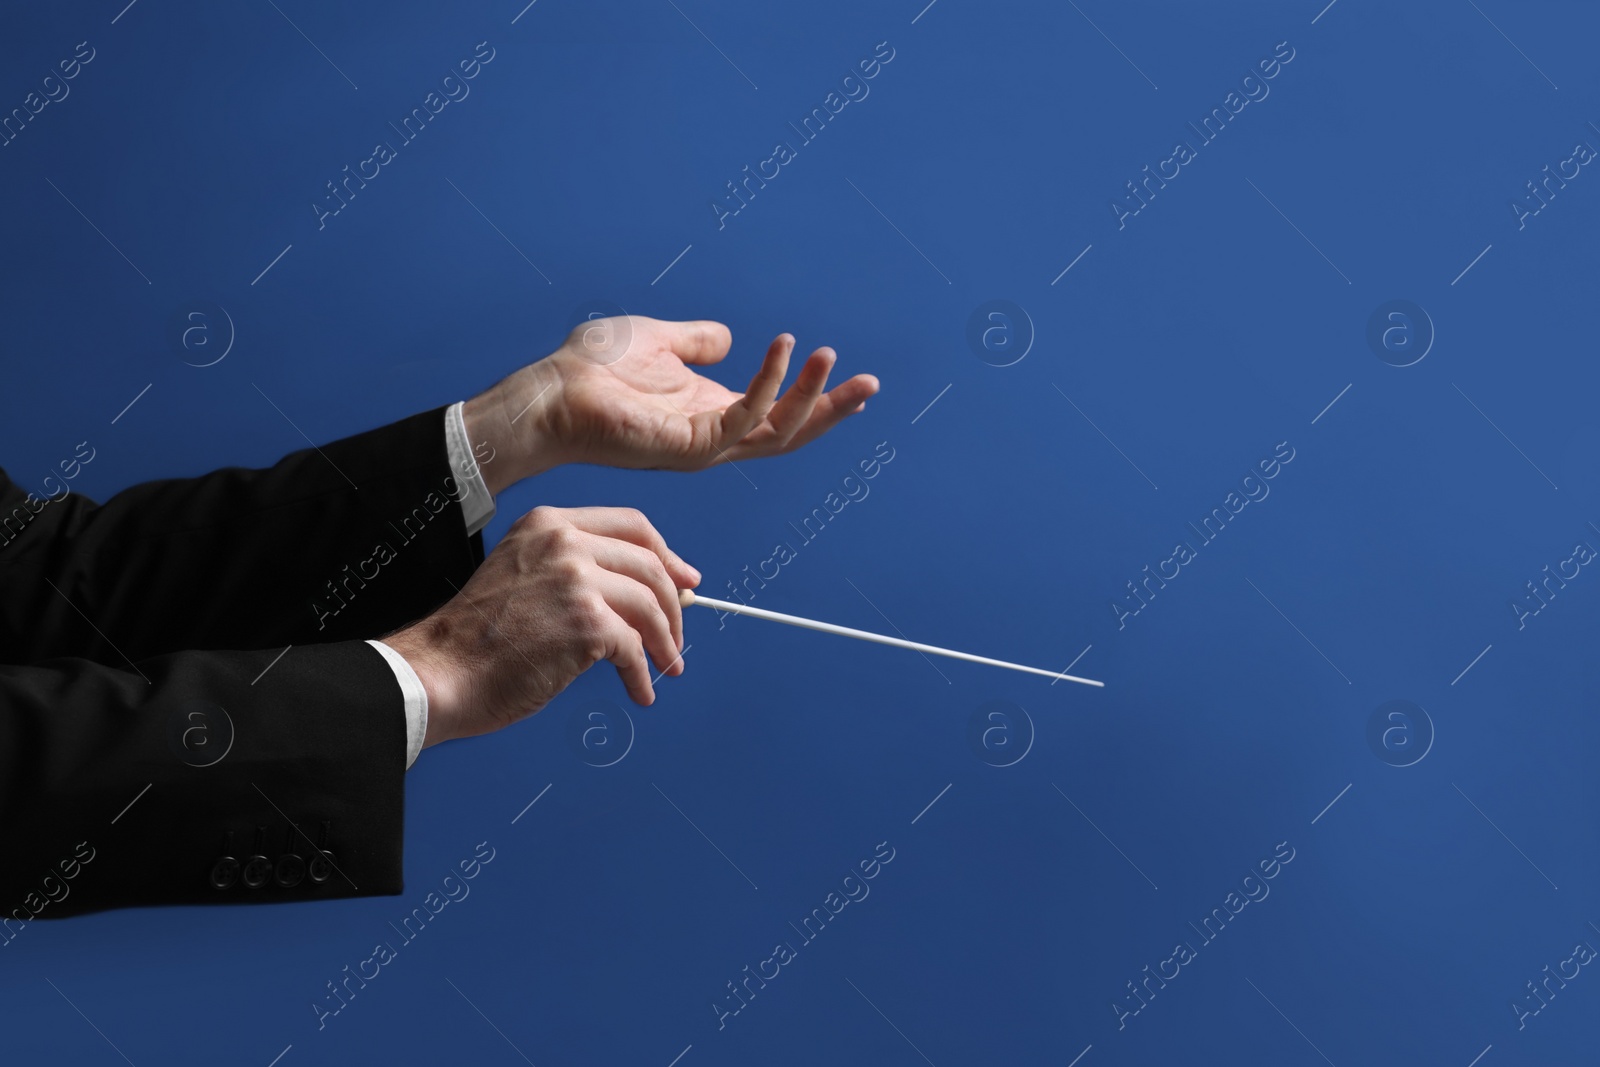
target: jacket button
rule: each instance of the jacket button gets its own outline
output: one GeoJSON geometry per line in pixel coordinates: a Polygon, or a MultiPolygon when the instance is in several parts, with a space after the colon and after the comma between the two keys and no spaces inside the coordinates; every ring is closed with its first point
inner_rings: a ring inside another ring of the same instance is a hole
{"type": "Polygon", "coordinates": [[[240,876],[240,865],[237,859],[231,856],[225,856],[218,859],[211,870],[209,878],[211,885],[218,890],[225,890],[233,886],[240,876]]]}
{"type": "Polygon", "coordinates": [[[267,857],[259,854],[251,857],[245,865],[242,872],[242,881],[245,886],[252,889],[258,889],[265,886],[273,870],[272,861],[267,857]]]}
{"type": "Polygon", "coordinates": [[[306,874],[306,862],[301,856],[295,853],[287,853],[279,856],[275,871],[275,880],[277,885],[284,888],[292,888],[298,885],[304,878],[306,874]]]}
{"type": "Polygon", "coordinates": [[[321,850],[310,859],[308,866],[308,877],[314,884],[323,884],[330,880],[333,874],[334,854],[326,850],[321,850]]]}
{"type": "Polygon", "coordinates": [[[259,889],[266,885],[273,872],[273,863],[263,852],[266,828],[258,826],[256,838],[255,852],[244,865],[241,877],[243,884],[249,889],[259,889]]]}
{"type": "Polygon", "coordinates": [[[328,840],[331,828],[331,820],[324,820],[321,825],[321,831],[317,849],[309,861],[308,876],[312,883],[320,885],[326,883],[333,876],[335,857],[327,848],[328,840]]]}

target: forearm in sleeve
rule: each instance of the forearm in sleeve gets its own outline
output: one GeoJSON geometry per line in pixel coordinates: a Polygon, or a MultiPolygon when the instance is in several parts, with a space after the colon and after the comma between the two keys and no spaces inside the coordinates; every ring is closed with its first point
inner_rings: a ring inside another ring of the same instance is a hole
{"type": "Polygon", "coordinates": [[[118,669],[75,658],[0,668],[0,839],[6,843],[0,869],[0,944],[10,940],[26,920],[124,905],[291,900],[397,893],[402,889],[403,784],[407,744],[402,693],[385,658],[368,642],[350,641],[271,652],[183,652],[145,659],[118,669]]]}

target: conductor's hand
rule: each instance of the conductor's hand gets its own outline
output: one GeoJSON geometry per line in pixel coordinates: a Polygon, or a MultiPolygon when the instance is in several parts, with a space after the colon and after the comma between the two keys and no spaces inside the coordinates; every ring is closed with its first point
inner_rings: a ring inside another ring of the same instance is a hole
{"type": "Polygon", "coordinates": [[[428,694],[428,717],[424,747],[446,740],[493,732],[541,709],[576,677],[602,660],[612,661],[634,702],[648,706],[654,698],[648,654],[661,674],[682,674],[682,619],[678,590],[695,586],[702,576],[670,550],[646,517],[633,509],[538,507],[519,518],[457,595],[429,616],[383,640],[411,664],[428,694]]]}
{"type": "Polygon", "coordinates": [[[860,373],[829,391],[825,388],[837,356],[830,347],[817,348],[806,360],[791,386],[779,396],[796,339],[786,332],[773,340],[746,393],[735,392],[693,370],[725,359],[733,341],[728,327],[713,321],[670,322],[636,315],[591,320],[577,327],[555,353],[519,371],[467,403],[464,410],[470,439],[496,442],[496,456],[511,452],[511,463],[486,465],[485,478],[500,480],[490,490],[557,465],[574,462],[633,468],[698,470],[723,462],[785,453],[813,440],[862,407],[879,388],[876,377],[860,373]]]}

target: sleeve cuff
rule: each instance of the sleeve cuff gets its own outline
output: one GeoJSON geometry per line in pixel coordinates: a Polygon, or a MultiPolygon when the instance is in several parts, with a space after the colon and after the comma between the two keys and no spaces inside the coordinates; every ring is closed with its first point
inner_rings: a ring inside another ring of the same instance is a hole
{"type": "Polygon", "coordinates": [[[428,713],[428,704],[426,691],[416,673],[405,659],[389,646],[379,641],[370,639],[366,642],[378,651],[391,668],[403,694],[406,723],[406,770],[411,767],[421,750],[426,732],[428,713]]]}
{"type": "Polygon", "coordinates": [[[468,537],[478,533],[496,514],[496,503],[483,478],[467,436],[463,414],[464,402],[458,401],[447,408],[445,415],[445,430],[450,469],[458,473],[459,498],[468,537]]]}

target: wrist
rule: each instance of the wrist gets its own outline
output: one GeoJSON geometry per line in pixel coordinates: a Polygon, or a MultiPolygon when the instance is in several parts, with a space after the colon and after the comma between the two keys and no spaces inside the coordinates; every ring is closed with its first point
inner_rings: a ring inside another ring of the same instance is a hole
{"type": "Polygon", "coordinates": [[[449,663],[448,657],[441,653],[435,627],[428,618],[385,638],[384,642],[404,659],[421,683],[427,699],[427,719],[422,748],[459,736],[458,731],[461,685],[449,663]]]}
{"type": "Polygon", "coordinates": [[[479,470],[490,493],[495,496],[516,482],[552,469],[560,464],[554,439],[542,417],[551,397],[544,390],[555,383],[541,384],[526,368],[463,403],[462,416],[469,444],[477,457],[485,445],[488,453],[480,459],[479,470]]]}

